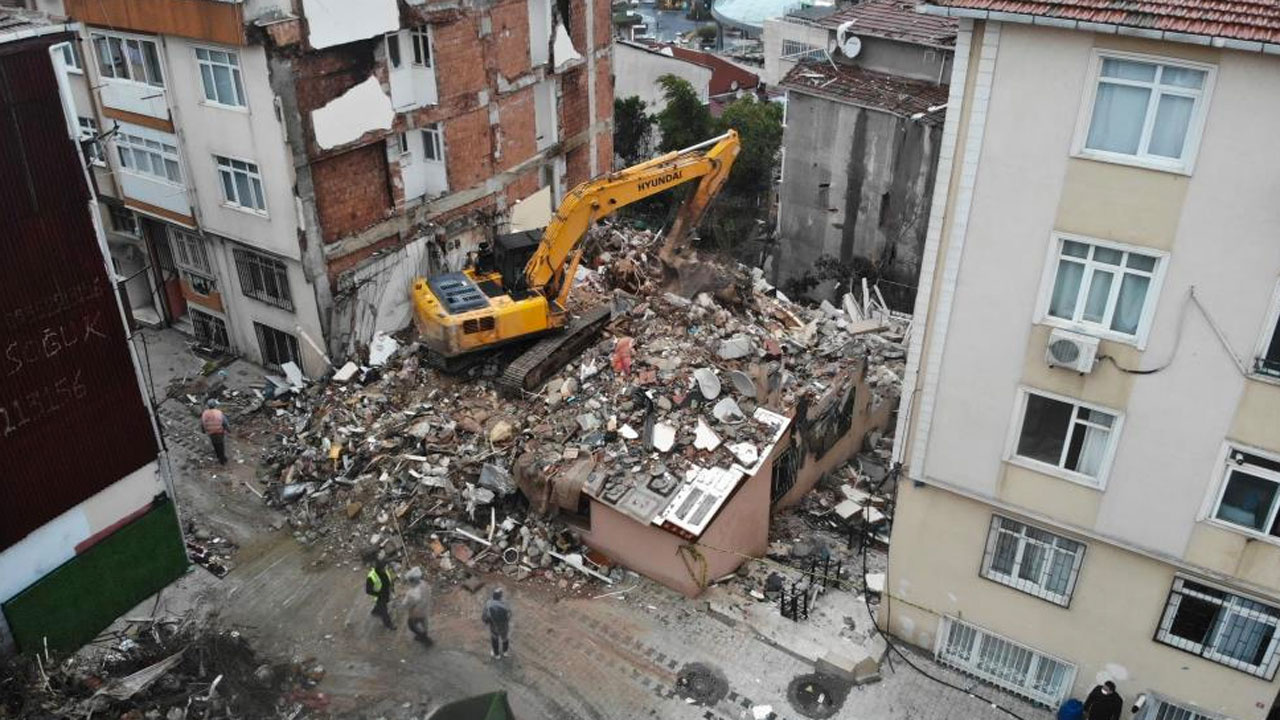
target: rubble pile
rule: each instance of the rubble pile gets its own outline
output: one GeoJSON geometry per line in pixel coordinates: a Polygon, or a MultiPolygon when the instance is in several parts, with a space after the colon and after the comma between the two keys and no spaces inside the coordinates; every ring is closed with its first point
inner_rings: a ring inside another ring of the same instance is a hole
{"type": "MultiPolygon", "coordinates": [[[[813,309],[791,302],[763,279],[761,271],[726,267],[717,292],[686,298],[663,291],[656,235],[611,226],[595,234],[596,255],[579,269],[570,307],[579,310],[611,302],[613,317],[601,338],[536,391],[519,398],[501,397],[488,377],[450,377],[430,368],[417,344],[380,335],[365,364],[348,363],[326,381],[307,385],[277,382],[263,404],[276,438],[264,455],[266,500],[284,509],[297,539],[323,547],[321,558],[340,563],[374,555],[415,563],[427,557],[457,582],[476,572],[501,571],[520,580],[534,575],[566,585],[585,576],[606,581],[621,572],[580,545],[571,530],[580,490],[612,503],[636,488],[669,498],[700,468],[752,467],[777,439],[782,419],[816,401],[852,373],[863,373],[873,405],[895,401],[905,359],[906,322],[862,289],[862,300],[847,294],[840,309],[828,303],[813,309]]],[[[887,460],[889,441],[876,433],[868,451],[887,460]]]]}
{"type": "Polygon", "coordinates": [[[0,720],[35,717],[52,719],[98,717],[131,720],[179,720],[183,718],[288,718],[327,717],[328,697],[314,688],[326,671],[312,660],[278,662],[262,659],[239,632],[211,626],[194,630],[176,622],[133,623],[115,645],[103,651],[82,652],[62,658],[47,651],[8,659],[0,670],[0,720]]]}

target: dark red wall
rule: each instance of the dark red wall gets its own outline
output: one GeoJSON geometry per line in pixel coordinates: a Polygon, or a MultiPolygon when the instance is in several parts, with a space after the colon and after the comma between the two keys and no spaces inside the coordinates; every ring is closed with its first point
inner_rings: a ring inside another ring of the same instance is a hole
{"type": "Polygon", "coordinates": [[[89,193],[75,143],[68,136],[48,47],[65,39],[62,35],[0,45],[0,550],[9,547],[46,522],[157,457],[157,447],[150,420],[138,386],[120,313],[91,219],[89,193]]]}

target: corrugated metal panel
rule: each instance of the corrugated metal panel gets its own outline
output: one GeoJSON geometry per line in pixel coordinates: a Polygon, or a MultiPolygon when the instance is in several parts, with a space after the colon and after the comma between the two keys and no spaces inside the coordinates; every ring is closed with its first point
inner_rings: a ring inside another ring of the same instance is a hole
{"type": "Polygon", "coordinates": [[[125,333],[88,208],[90,197],[75,145],[68,136],[48,47],[65,38],[53,37],[0,45],[0,456],[0,550],[7,548],[41,525],[158,456],[157,445],[136,379],[125,333]]]}

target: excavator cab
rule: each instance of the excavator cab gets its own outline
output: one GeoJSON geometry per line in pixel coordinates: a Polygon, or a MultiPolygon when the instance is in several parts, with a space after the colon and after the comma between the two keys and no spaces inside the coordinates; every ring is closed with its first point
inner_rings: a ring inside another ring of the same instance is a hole
{"type": "Polygon", "coordinates": [[[465,271],[415,279],[411,291],[415,325],[432,363],[444,368],[465,363],[464,356],[525,341],[537,340],[506,368],[498,386],[513,392],[534,388],[590,341],[611,317],[608,305],[571,317],[566,307],[577,267],[583,253],[583,241],[591,224],[632,203],[682,184],[696,181],[696,188],[683,202],[660,253],[664,260],[684,242],[724,183],[740,149],[737,132],[731,130],[722,135],[583,183],[566,195],[546,229],[501,235],[465,271]]]}

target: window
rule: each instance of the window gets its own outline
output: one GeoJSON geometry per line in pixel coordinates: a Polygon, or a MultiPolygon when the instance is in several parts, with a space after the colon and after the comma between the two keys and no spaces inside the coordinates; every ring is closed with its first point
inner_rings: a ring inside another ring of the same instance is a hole
{"type": "Polygon", "coordinates": [[[432,63],[431,60],[431,51],[429,33],[426,27],[415,28],[410,30],[409,34],[413,55],[413,65],[421,67],[430,67],[432,63]]]}
{"type": "Polygon", "coordinates": [[[195,235],[169,227],[169,237],[175,265],[209,275],[213,272],[202,240],[195,235]]]}
{"type": "Polygon", "coordinates": [[[99,33],[91,34],[100,73],[105,78],[130,81],[164,88],[164,80],[160,65],[158,49],[155,42],[145,39],[99,33]]]}
{"type": "Polygon", "coordinates": [[[219,352],[228,352],[230,348],[225,322],[221,318],[201,310],[193,306],[188,306],[196,340],[201,345],[219,352]]]}
{"type": "Polygon", "coordinates": [[[1092,486],[1101,487],[1121,421],[1116,413],[1072,401],[1025,390],[1021,392],[1022,410],[1014,453],[1017,457],[1051,469],[1069,479],[1080,480],[1092,486]]]}
{"type": "Polygon", "coordinates": [[[1116,159],[1135,161],[1141,164],[1183,170],[1189,166],[1196,147],[1211,75],[1210,67],[1173,64],[1128,56],[1104,56],[1097,58],[1097,79],[1087,131],[1083,144],[1083,154],[1116,159]]]}
{"type": "Polygon", "coordinates": [[[1228,454],[1221,493],[1212,518],[1258,533],[1280,538],[1280,520],[1277,516],[1280,505],[1280,462],[1231,448],[1228,454]]]}
{"type": "Polygon", "coordinates": [[[1157,275],[1161,269],[1161,258],[1155,254],[1145,254],[1121,246],[1057,237],[1052,284],[1046,303],[1045,318],[1052,324],[1058,324],[1086,333],[1132,342],[1145,335],[1158,289],[1157,275]]]}
{"type": "Polygon", "coordinates": [[[388,59],[392,67],[396,68],[400,68],[402,64],[401,53],[399,39],[399,32],[394,33],[389,33],[385,35],[387,46],[388,59]]]}
{"type": "Polygon", "coordinates": [[[279,368],[288,362],[299,363],[298,340],[292,335],[254,321],[255,329],[263,364],[272,367],[279,368]]]}
{"type": "Polygon", "coordinates": [[[210,102],[221,105],[237,107],[245,107],[247,103],[242,84],[241,74],[237,53],[219,50],[196,48],[195,50],[201,76],[205,99],[210,102]]]}
{"type": "Polygon", "coordinates": [[[289,310],[293,309],[285,263],[249,250],[236,248],[233,252],[240,281],[242,293],[247,296],[289,310]]]}
{"type": "Polygon", "coordinates": [[[437,162],[443,162],[444,158],[442,146],[442,135],[439,123],[432,123],[422,130],[425,160],[437,162]]]}
{"type": "Polygon", "coordinates": [[[1265,325],[1265,331],[1263,340],[1254,363],[1254,372],[1274,377],[1280,377],[1280,285],[1278,285],[1272,303],[1271,311],[1265,325]]]}
{"type": "Polygon", "coordinates": [[[1134,720],[1220,720],[1219,716],[1202,713],[1191,708],[1182,706],[1161,697],[1148,693],[1148,701],[1140,714],[1136,716],[1134,720]]]}
{"type": "Polygon", "coordinates": [[[70,70],[74,72],[83,72],[83,64],[79,47],[78,42],[73,40],[57,45],[56,48],[61,52],[65,66],[70,70]]]}
{"type": "Polygon", "coordinates": [[[1075,675],[1074,666],[950,617],[944,617],[940,625],[936,655],[939,661],[994,684],[1032,701],[1055,708],[1070,689],[1075,675]]]}
{"type": "Polygon", "coordinates": [[[261,177],[256,164],[219,156],[215,156],[224,195],[224,200],[227,205],[265,214],[266,208],[261,177]]]}
{"type": "Polygon", "coordinates": [[[1068,606],[1079,573],[1084,553],[1084,544],[995,514],[992,520],[982,567],[982,576],[1021,591],[1063,606],[1068,606]]]}
{"type": "Polygon", "coordinates": [[[402,162],[412,162],[412,150],[410,146],[407,132],[396,133],[395,140],[395,149],[398,154],[402,156],[410,156],[402,160],[402,162]]]}
{"type": "Polygon", "coordinates": [[[178,185],[183,181],[178,158],[177,149],[174,145],[118,131],[115,138],[115,142],[121,165],[132,172],[149,176],[178,185]]]}
{"type": "Polygon", "coordinates": [[[1155,639],[1159,642],[1190,652],[1240,671],[1270,680],[1274,677],[1277,663],[1277,627],[1280,623],[1280,609],[1212,587],[1181,578],[1175,578],[1155,639]]]}
{"type": "Polygon", "coordinates": [[[131,210],[117,205],[107,205],[108,209],[109,217],[113,231],[137,237],[140,234],[136,215],[131,210]]]}
{"type": "Polygon", "coordinates": [[[94,165],[105,166],[105,158],[98,137],[98,126],[95,119],[86,117],[78,117],[79,139],[89,161],[94,165]]]}
{"type": "Polygon", "coordinates": [[[822,48],[806,43],[794,40],[783,39],[780,58],[787,60],[820,59],[825,59],[825,54],[822,48]]]}

